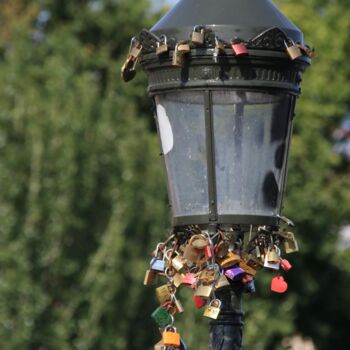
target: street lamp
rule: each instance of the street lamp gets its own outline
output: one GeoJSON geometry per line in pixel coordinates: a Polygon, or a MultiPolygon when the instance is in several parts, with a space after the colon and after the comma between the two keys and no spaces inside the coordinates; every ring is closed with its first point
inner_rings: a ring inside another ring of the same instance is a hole
{"type": "MultiPolygon", "coordinates": [[[[122,72],[124,80],[131,80],[135,74],[135,65],[139,59],[148,76],[149,84],[148,90],[154,101],[156,112],[156,119],[165,165],[174,232],[182,232],[195,225],[207,233],[209,238],[219,230],[225,234],[231,233],[231,247],[246,232],[258,232],[263,227],[264,232],[276,232],[280,223],[286,179],[288,157],[296,99],[299,94],[302,73],[310,63],[314,52],[304,44],[302,32],[293,24],[268,0],[180,0],[150,31],[144,30],[132,42],[131,51],[122,72]]],[[[218,292],[222,303],[220,316],[212,322],[211,335],[213,349],[241,349],[242,339],[241,284],[230,283],[232,288],[218,292]],[[224,342],[220,348],[218,342],[224,342]]]]}

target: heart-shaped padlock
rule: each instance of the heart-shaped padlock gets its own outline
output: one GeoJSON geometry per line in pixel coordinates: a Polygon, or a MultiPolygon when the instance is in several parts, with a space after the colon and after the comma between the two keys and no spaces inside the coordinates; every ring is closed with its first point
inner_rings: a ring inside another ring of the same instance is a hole
{"type": "Polygon", "coordinates": [[[271,291],[278,293],[284,293],[286,292],[288,288],[288,284],[287,283],[284,279],[283,276],[277,276],[273,278],[271,284],[271,291]]]}

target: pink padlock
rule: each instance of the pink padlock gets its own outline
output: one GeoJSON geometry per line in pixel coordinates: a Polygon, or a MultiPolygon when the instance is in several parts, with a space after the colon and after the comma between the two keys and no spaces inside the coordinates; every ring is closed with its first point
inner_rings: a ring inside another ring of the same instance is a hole
{"type": "Polygon", "coordinates": [[[280,263],[282,268],[287,272],[292,268],[292,266],[288,260],[284,259],[282,259],[280,263]]]}
{"type": "Polygon", "coordinates": [[[241,40],[237,39],[236,39],[231,42],[231,45],[233,52],[237,57],[242,56],[249,55],[249,52],[245,44],[241,40]]]}
{"type": "Polygon", "coordinates": [[[193,285],[197,282],[197,278],[195,277],[193,273],[186,273],[182,283],[184,285],[192,286],[193,285]]]}

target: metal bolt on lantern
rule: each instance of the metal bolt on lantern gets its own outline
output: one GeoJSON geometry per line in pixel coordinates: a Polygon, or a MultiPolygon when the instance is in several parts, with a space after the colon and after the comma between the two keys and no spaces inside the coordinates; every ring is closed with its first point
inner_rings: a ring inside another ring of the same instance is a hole
{"type": "Polygon", "coordinates": [[[314,55],[314,50],[304,44],[302,32],[293,24],[268,0],[181,0],[150,30],[143,30],[131,40],[130,52],[122,69],[122,79],[129,82],[136,75],[136,66],[139,61],[148,76],[148,91],[155,104],[157,126],[165,165],[173,227],[169,238],[157,245],[144,280],[145,285],[156,284],[159,278],[163,280],[155,292],[161,305],[151,315],[161,330],[162,338],[154,349],[186,348],[174,324],[174,315],[184,311],[175,291],[181,286],[193,289],[195,305],[210,319],[211,350],[242,349],[243,313],[241,303],[242,292],[255,293],[254,279],[257,271],[265,267],[275,272],[271,285],[272,292],[283,293],[289,288],[282,273],[287,272],[293,266],[281,256],[281,250],[288,254],[299,250],[293,233],[286,229],[293,223],[281,215],[286,181],[288,157],[296,99],[299,94],[302,75],[314,55]]]}

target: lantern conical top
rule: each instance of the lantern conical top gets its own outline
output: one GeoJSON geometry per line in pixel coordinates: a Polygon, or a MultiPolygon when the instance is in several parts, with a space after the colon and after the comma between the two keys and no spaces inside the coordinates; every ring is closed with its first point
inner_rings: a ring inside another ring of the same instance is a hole
{"type": "Polygon", "coordinates": [[[155,26],[150,30],[156,34],[164,34],[175,37],[178,40],[189,40],[188,36],[195,25],[204,25],[212,29],[223,39],[228,41],[235,37],[245,40],[251,39],[262,32],[273,27],[277,27],[286,33],[286,35],[296,42],[303,43],[303,33],[269,0],[180,0],[155,26]]]}

